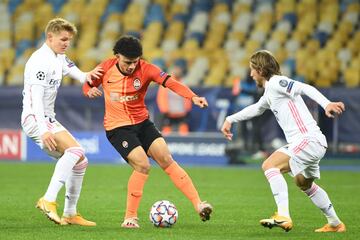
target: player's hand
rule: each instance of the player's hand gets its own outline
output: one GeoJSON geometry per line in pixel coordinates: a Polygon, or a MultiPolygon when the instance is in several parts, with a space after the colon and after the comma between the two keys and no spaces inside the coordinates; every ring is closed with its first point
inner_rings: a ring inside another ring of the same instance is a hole
{"type": "Polygon", "coordinates": [[[345,112],[345,106],[343,102],[331,102],[326,106],[325,111],[326,116],[330,118],[334,118],[335,116],[335,114],[340,115],[344,110],[345,112]]]}
{"type": "Polygon", "coordinates": [[[221,132],[224,134],[225,138],[226,138],[231,141],[233,136],[233,135],[230,130],[231,128],[231,126],[232,124],[226,120],[225,121],[221,129],[221,132]]]}
{"type": "Polygon", "coordinates": [[[193,103],[201,108],[204,108],[208,106],[208,103],[205,97],[194,96],[193,98],[192,96],[192,101],[193,103]]]}
{"type": "Polygon", "coordinates": [[[55,151],[57,146],[57,144],[54,137],[54,133],[53,135],[52,133],[48,131],[49,132],[45,132],[41,137],[41,139],[43,143],[46,147],[47,148],[51,151],[55,151]]]}
{"type": "Polygon", "coordinates": [[[92,87],[88,92],[87,94],[89,98],[94,98],[102,96],[102,92],[96,87],[92,87]]]}
{"type": "Polygon", "coordinates": [[[93,84],[93,80],[96,79],[98,79],[103,75],[104,71],[102,67],[96,66],[98,67],[96,67],[92,70],[89,72],[87,72],[86,76],[86,80],[89,84],[93,84]]]}

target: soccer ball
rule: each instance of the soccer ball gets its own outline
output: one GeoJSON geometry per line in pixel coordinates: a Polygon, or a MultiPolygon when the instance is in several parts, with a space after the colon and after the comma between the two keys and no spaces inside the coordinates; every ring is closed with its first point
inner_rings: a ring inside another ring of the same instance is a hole
{"type": "Polygon", "coordinates": [[[174,204],[167,200],[162,200],[154,203],[151,208],[150,211],[149,217],[151,222],[157,227],[162,227],[164,228],[173,226],[176,222],[178,218],[178,212],[174,204]]]}

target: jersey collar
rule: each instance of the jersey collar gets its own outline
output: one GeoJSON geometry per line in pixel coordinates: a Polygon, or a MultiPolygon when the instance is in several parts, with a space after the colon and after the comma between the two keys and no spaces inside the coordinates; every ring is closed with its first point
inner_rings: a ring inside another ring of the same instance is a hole
{"type": "Polygon", "coordinates": [[[43,48],[44,48],[46,52],[50,53],[54,56],[57,57],[57,54],[45,43],[47,42],[45,42],[42,47],[43,48]]]}

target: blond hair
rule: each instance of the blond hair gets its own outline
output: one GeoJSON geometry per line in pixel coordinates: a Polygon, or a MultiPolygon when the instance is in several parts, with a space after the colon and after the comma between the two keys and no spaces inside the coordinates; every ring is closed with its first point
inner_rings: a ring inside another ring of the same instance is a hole
{"type": "Polygon", "coordinates": [[[59,33],[62,31],[66,31],[74,35],[78,34],[77,33],[77,29],[75,25],[68,21],[62,18],[55,18],[51,20],[50,20],[47,25],[45,29],[45,34],[52,33],[58,34],[59,33]]]}
{"type": "Polygon", "coordinates": [[[252,68],[259,72],[261,76],[268,80],[269,79],[274,75],[281,75],[281,73],[279,64],[276,59],[270,51],[264,50],[260,50],[256,52],[250,57],[250,63],[252,68]]]}

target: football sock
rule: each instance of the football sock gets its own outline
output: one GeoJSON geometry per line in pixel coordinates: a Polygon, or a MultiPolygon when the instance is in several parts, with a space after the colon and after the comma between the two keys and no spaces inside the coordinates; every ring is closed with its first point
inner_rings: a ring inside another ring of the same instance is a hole
{"type": "Polygon", "coordinates": [[[288,189],[287,184],[283,176],[278,168],[271,168],[267,170],[264,173],[269,183],[276,203],[278,210],[278,215],[283,216],[290,218],[289,209],[288,193],[288,189]]]}
{"type": "Polygon", "coordinates": [[[84,155],[84,151],[82,148],[78,147],[73,147],[65,150],[64,154],[58,159],[54,172],[47,190],[44,196],[44,200],[51,202],[55,202],[57,197],[57,195],[60,190],[70,175],[72,171],[72,169],[79,159],[84,155]]]}
{"type": "Polygon", "coordinates": [[[175,161],[169,165],[165,170],[165,171],[169,176],[172,181],[175,185],[192,203],[196,211],[198,211],[198,206],[201,201],[197,191],[193,184],[192,180],[191,179],[188,175],[183,168],[181,168],[175,161]]]}
{"type": "Polygon", "coordinates": [[[146,181],[147,181],[148,175],[135,171],[134,170],[132,174],[130,177],[128,182],[127,203],[125,219],[133,217],[137,217],[137,212],[142,196],[144,186],[146,181]]]}
{"type": "Polygon", "coordinates": [[[304,191],[305,193],[311,200],[323,213],[327,219],[329,224],[332,226],[336,226],[341,223],[340,219],[339,219],[331,202],[326,192],[320,187],[317,184],[313,183],[311,187],[308,190],[304,191]]]}
{"type": "Polygon", "coordinates": [[[78,163],[73,167],[71,175],[68,178],[65,184],[66,191],[65,195],[64,216],[67,217],[73,216],[77,214],[77,210],[76,208],[77,204],[80,194],[83,180],[88,163],[88,159],[85,157],[82,161],[78,163]]]}

